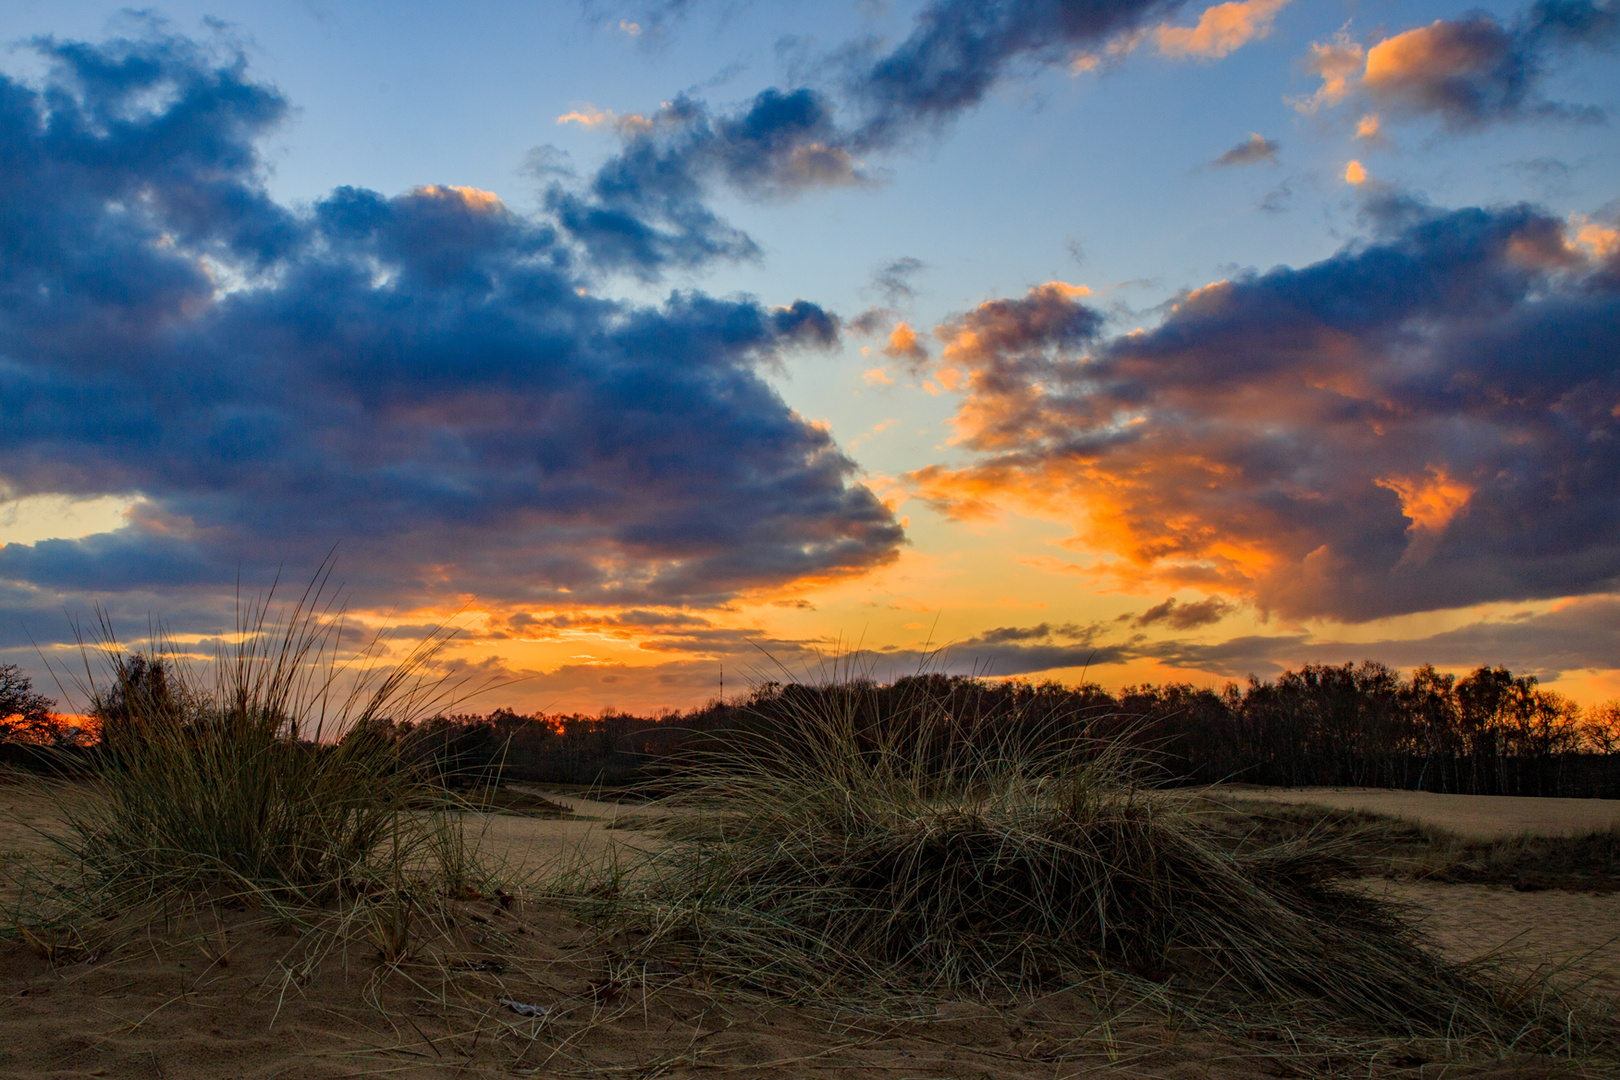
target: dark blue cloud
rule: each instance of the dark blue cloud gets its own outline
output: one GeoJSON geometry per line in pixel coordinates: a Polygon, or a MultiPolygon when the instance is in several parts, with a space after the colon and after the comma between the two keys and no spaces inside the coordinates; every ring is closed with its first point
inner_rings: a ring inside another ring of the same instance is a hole
{"type": "MultiPolygon", "coordinates": [[[[1064,321],[998,317],[994,302],[947,325],[947,356],[968,372],[968,395],[957,425],[978,460],[964,470],[929,468],[912,475],[923,493],[954,513],[973,513],[985,498],[1008,498],[1070,520],[1134,582],[1158,581],[1242,595],[1286,616],[1356,620],[1485,602],[1614,591],[1620,577],[1620,262],[1567,240],[1565,223],[1529,206],[1443,211],[1393,198],[1370,208],[1379,236],[1313,265],[1246,274],[1184,296],[1157,329],[1102,341],[1056,344],[1047,328],[1064,321]]],[[[1042,304],[1088,313],[1080,299],[1049,294],[1042,304]]]]}
{"type": "Polygon", "coordinates": [[[937,126],[976,106],[1015,64],[1047,65],[1071,61],[1074,55],[1177,10],[1185,0],[937,0],[920,11],[913,32],[891,50],[856,66],[848,78],[847,94],[865,115],[853,141],[862,148],[886,146],[920,128],[937,126]]]}
{"type": "Polygon", "coordinates": [[[870,183],[875,177],[856,155],[887,150],[918,132],[933,130],[975,105],[1019,61],[1036,66],[1067,62],[1076,54],[1178,8],[1185,0],[939,0],[921,9],[913,33],[886,53],[869,42],[844,49],[837,61],[844,75],[834,93],[808,87],[767,89],[732,111],[716,117],[705,103],[682,94],[649,117],[614,118],[623,146],[579,189],[552,183],[546,201],[564,229],[597,267],[649,277],[711,260],[747,260],[759,255],[754,241],[715,216],[706,203],[709,193],[718,186],[757,200],[790,197],[810,189],[870,183]],[[844,124],[835,115],[835,101],[849,114],[844,124]]]}
{"type": "Polygon", "coordinates": [[[1532,31],[1544,40],[1593,45],[1608,45],[1620,38],[1620,12],[1613,3],[1597,4],[1590,0],[1537,0],[1529,10],[1526,21],[1532,31]]]}
{"type": "Polygon", "coordinates": [[[548,188],[547,203],[571,238],[581,244],[595,265],[611,270],[626,270],[651,279],[667,269],[691,266],[716,259],[747,260],[759,255],[753,241],[718,218],[707,206],[708,193],[719,184],[756,199],[793,195],[808,188],[865,183],[823,95],[806,87],[784,92],[773,87],[762,92],[735,113],[713,118],[705,104],[681,95],[650,117],[622,118],[616,126],[624,146],[595,172],[583,190],[571,190],[556,182],[548,188]]]}
{"type": "MultiPolygon", "coordinates": [[[[904,536],[889,510],[852,478],[854,466],[825,433],[794,414],[758,373],[785,349],[835,344],[838,320],[806,300],[778,307],[676,291],[659,307],[635,307],[589,293],[566,218],[517,215],[488,193],[431,185],[395,197],[344,187],[305,211],[281,207],[266,195],[257,143],[287,112],[277,92],[250,79],[239,56],[216,61],[190,42],[156,35],[98,45],[41,41],[53,71],[41,88],[0,76],[0,174],[9,196],[0,206],[0,484],[11,493],[142,494],[128,527],[113,534],[0,549],[0,579],[60,591],[184,587],[209,590],[286,565],[313,567],[337,541],[345,577],[363,602],[420,603],[468,593],[503,601],[704,604],[804,577],[854,573],[891,559],[904,536]]],[[[673,262],[684,248],[704,240],[670,233],[657,240],[673,262]]]]}

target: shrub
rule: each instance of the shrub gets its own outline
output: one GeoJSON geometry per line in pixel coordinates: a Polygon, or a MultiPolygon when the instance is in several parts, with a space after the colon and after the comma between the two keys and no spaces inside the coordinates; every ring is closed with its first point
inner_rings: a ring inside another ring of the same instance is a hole
{"type": "Polygon", "coordinates": [[[31,741],[40,741],[52,728],[50,712],[55,704],[53,700],[34,691],[29,678],[16,665],[0,665],[0,742],[21,738],[31,741]]]}
{"type": "Polygon", "coordinates": [[[606,914],[642,931],[641,949],[729,973],[745,983],[789,994],[841,994],[870,988],[955,990],[991,995],[1060,988],[1109,973],[1213,1011],[1261,1007],[1390,1035],[1490,1033],[1505,1040],[1533,1032],[1560,1039],[1565,1019],[1499,1000],[1485,983],[1423,948],[1400,912],[1338,883],[1349,867],[1333,847],[1302,840],[1244,852],[1220,842],[1186,796],[1156,790],[1141,781],[1144,766],[1116,739],[973,736],[963,739],[950,713],[922,694],[874,725],[859,687],[848,687],[762,737],[737,739],[691,757],[671,774],[680,789],[672,801],[697,812],[675,839],[602,887],[606,914]]]}
{"type": "Polygon", "coordinates": [[[381,718],[430,700],[439,687],[419,674],[444,637],[432,636],[398,665],[377,665],[378,644],[346,662],[339,661],[341,622],[319,607],[320,589],[315,586],[282,617],[271,617],[268,602],[243,609],[233,641],[216,655],[211,686],[195,678],[171,647],[159,646],[151,655],[125,654],[103,622],[108,679],[88,685],[93,712],[104,719],[103,747],[85,782],[60,804],[69,829],[56,841],[103,893],[153,895],[223,886],[304,902],[319,901],[380,871],[375,861],[422,842],[423,820],[403,811],[424,801],[425,776],[407,766],[381,718]]]}

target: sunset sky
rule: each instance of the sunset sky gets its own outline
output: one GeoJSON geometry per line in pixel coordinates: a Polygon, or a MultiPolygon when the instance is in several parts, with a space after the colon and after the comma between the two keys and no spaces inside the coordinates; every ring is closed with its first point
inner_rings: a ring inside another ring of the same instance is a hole
{"type": "Polygon", "coordinates": [[[102,2],[10,0],[0,18],[0,660],[45,675],[100,605],[131,643],[156,619],[199,654],[232,625],[236,593],[309,578],[331,550],[357,628],[393,627],[401,644],[448,620],[462,630],[445,663],[501,687],[472,704],[558,711],[686,707],[768,675],[843,655],[878,677],[933,668],[1064,681],[1225,683],[1313,662],[1504,664],[1588,703],[1620,693],[1620,7],[1581,0],[1496,4],[1321,0],[930,0],[926,2],[171,2],[139,15],[102,2]]]}

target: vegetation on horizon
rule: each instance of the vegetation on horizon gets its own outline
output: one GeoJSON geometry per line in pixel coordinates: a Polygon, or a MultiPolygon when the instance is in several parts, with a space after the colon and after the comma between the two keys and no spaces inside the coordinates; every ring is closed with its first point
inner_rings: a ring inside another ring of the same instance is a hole
{"type": "Polygon", "coordinates": [[[981,730],[1032,725],[1062,738],[1106,735],[1128,741],[1151,760],[1163,780],[1184,783],[1242,782],[1294,786],[1374,786],[1461,793],[1620,797],[1620,701],[1587,709],[1503,667],[1481,667],[1460,679],[1425,665],[1405,679],[1386,665],[1371,662],[1308,666],[1270,680],[1215,689],[1184,684],[1128,687],[1114,695],[1095,684],[1068,685],[930,674],[880,684],[856,679],[828,685],[770,682],[737,699],[715,701],[686,712],[647,718],[608,710],[596,716],[525,714],[502,708],[489,713],[440,715],[414,724],[390,725],[422,755],[433,756],[450,775],[498,767],[506,777],[540,782],[616,786],[654,781],[671,770],[678,754],[702,742],[730,738],[730,732],[791,729],[806,708],[818,702],[830,708],[851,692],[870,716],[892,712],[917,693],[926,693],[981,730]]]}

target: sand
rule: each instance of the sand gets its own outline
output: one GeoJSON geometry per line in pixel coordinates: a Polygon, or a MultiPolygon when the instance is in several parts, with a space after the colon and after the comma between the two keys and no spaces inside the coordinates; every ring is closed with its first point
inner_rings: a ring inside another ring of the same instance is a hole
{"type": "MultiPolygon", "coordinates": [[[[554,910],[467,902],[457,908],[458,928],[417,957],[386,966],[362,944],[325,952],[322,938],[265,923],[255,912],[232,912],[184,921],[159,937],[50,963],[34,951],[0,943],[0,1077],[120,1077],[170,1079],[499,1076],[689,1078],[704,1076],[1049,1080],[1097,1073],[1113,1077],[1218,1080],[1314,1073],[1316,1058],[1284,1068],[1245,1048],[1149,1018],[1100,1020],[1099,1004],[1072,992],[1001,1008],[970,1001],[919,1000],[908,1015],[888,1017],[781,1004],[751,994],[709,988],[701,972],[626,967],[585,928],[554,910]],[[543,1015],[525,1018],[503,1002],[539,1007],[543,1015]]],[[[1481,1070],[1448,1069],[1443,1075],[1526,1079],[1553,1075],[1544,1065],[1532,1063],[1481,1070]]],[[[1250,1035],[1286,1051],[1285,1032],[1254,1031],[1250,1035]]]]}
{"type": "Polygon", "coordinates": [[[1266,788],[1235,785],[1224,789],[1247,799],[1316,804],[1341,809],[1363,810],[1441,828],[1466,838],[1488,840],[1528,833],[1545,836],[1569,836],[1620,827],[1620,800],[1538,798],[1534,797],[1460,795],[1361,788],[1266,788]]]}
{"type": "Polygon", "coordinates": [[[1579,983],[1591,992],[1620,999],[1620,894],[1596,894],[1553,890],[1525,893],[1484,885],[1391,881],[1368,883],[1373,894],[1411,905],[1422,917],[1421,927],[1443,954],[1465,961],[1498,955],[1525,974],[1542,968],[1565,967],[1569,982],[1579,983]]]}
{"type": "MultiPolygon", "coordinates": [[[[0,1077],[270,1078],[511,1076],[984,1077],[1051,1080],[1097,1070],[1111,1076],[1227,1079],[1287,1073],[1218,1038],[1148,1020],[1100,1023],[1096,1004],[1071,994],[1000,1008],[972,1002],[919,999],[906,1017],[877,1017],[786,1005],[708,984],[701,971],[628,966],[616,948],[558,907],[492,899],[451,904],[454,924],[433,932],[418,918],[414,955],[395,965],[383,963],[364,925],[342,937],[276,924],[260,912],[233,909],[110,931],[108,939],[48,954],[50,942],[0,943],[0,1077]],[[518,1016],[503,1000],[543,1007],[541,1017],[518,1016]]],[[[1520,970],[1594,949],[1573,971],[1601,993],[1620,993],[1620,897],[1379,881],[1367,886],[1415,906],[1438,949],[1465,960],[1508,946],[1520,970]]],[[[561,795],[576,815],[560,820],[469,814],[467,830],[509,866],[537,873],[570,860],[603,858],[656,841],[645,811],[561,795]]],[[[51,815],[26,788],[0,783],[0,857],[14,861],[39,841],[27,826],[50,826],[51,815]]],[[[1544,1065],[1520,1063],[1444,1074],[1523,1078],[1551,1075],[1544,1065]]],[[[1488,825],[1529,820],[1521,806],[1487,810],[1488,825]]]]}
{"type": "Polygon", "coordinates": [[[614,857],[628,858],[659,839],[656,830],[650,828],[662,815],[644,807],[596,801],[541,788],[534,789],[549,800],[569,808],[570,816],[558,819],[541,819],[498,813],[465,815],[466,835],[477,844],[480,852],[506,875],[522,879],[543,876],[581,864],[597,866],[614,857]]]}

